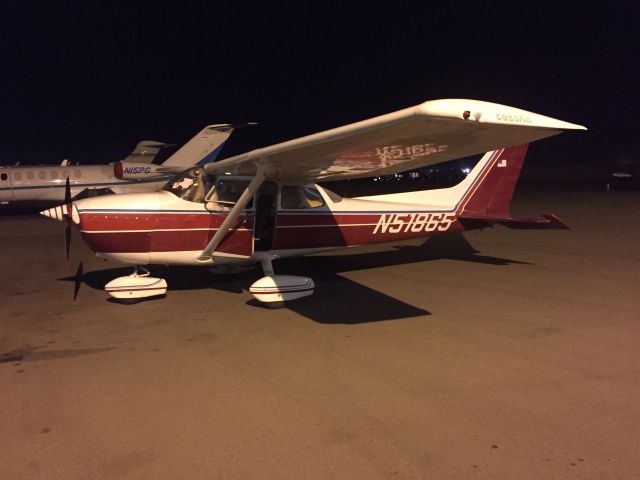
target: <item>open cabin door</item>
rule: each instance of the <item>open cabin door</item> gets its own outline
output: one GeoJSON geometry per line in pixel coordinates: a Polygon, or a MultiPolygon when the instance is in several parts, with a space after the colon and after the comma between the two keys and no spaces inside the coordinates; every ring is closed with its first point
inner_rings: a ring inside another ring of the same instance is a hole
{"type": "MultiPolygon", "coordinates": [[[[233,207],[249,184],[250,178],[225,176],[217,178],[214,188],[210,191],[205,200],[205,207],[210,212],[209,223],[209,232],[202,248],[204,248],[220,227],[233,207]]],[[[215,250],[213,257],[225,258],[248,258],[252,256],[254,247],[255,199],[251,199],[235,222],[231,226],[228,232],[215,250]]]]}
{"type": "MultiPolygon", "coordinates": [[[[202,167],[194,167],[173,178],[163,189],[175,196],[155,196],[160,202],[153,206],[155,223],[149,218],[150,233],[147,247],[150,254],[150,263],[163,263],[167,252],[174,252],[173,261],[179,263],[181,258],[187,263],[192,262],[192,252],[202,252],[209,244],[224,222],[251,180],[245,177],[217,177],[207,175],[202,167]],[[184,257],[178,256],[183,251],[184,257]]],[[[220,261],[249,258],[253,253],[254,202],[252,198],[227,230],[213,253],[220,261]]]]}
{"type": "Polygon", "coordinates": [[[278,190],[276,183],[266,181],[261,187],[257,194],[255,217],[254,238],[254,247],[256,251],[265,251],[272,250],[275,239],[278,190]]]}
{"type": "MultiPolygon", "coordinates": [[[[253,199],[252,198],[214,252],[213,257],[250,257],[254,251],[264,251],[271,250],[274,243],[277,206],[277,185],[272,182],[264,182],[253,199]]],[[[249,179],[234,177],[221,177],[216,181],[215,188],[207,198],[206,207],[212,212],[211,219],[211,232],[209,236],[209,241],[225,219],[227,214],[236,203],[249,183],[249,179]]]]}

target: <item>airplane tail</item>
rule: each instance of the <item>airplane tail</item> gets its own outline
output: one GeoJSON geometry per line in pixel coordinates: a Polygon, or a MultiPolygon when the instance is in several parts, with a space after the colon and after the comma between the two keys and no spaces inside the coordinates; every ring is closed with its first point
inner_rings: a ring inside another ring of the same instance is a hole
{"type": "Polygon", "coordinates": [[[139,142],[131,153],[126,158],[122,160],[123,162],[150,163],[154,160],[158,153],[163,149],[172,145],[161,142],[147,140],[139,142]]]}
{"type": "Polygon", "coordinates": [[[510,215],[510,206],[513,195],[524,161],[529,144],[522,144],[487,153],[470,174],[471,181],[455,208],[461,222],[469,227],[485,224],[490,225],[496,223],[515,229],[566,229],[571,228],[554,214],[549,214],[536,217],[514,217],[510,215]]]}
{"type": "Polygon", "coordinates": [[[201,165],[214,160],[221,151],[224,144],[233,132],[235,127],[230,124],[217,124],[208,126],[203,129],[179,149],[162,164],[165,167],[179,167],[186,169],[195,165],[201,165]]]}
{"type": "Polygon", "coordinates": [[[497,215],[509,215],[509,209],[512,198],[524,161],[529,144],[523,144],[491,152],[491,157],[479,174],[476,180],[465,194],[458,208],[460,213],[467,213],[497,215]]]}
{"type": "Polygon", "coordinates": [[[454,212],[461,222],[468,228],[483,228],[497,223],[511,228],[530,229],[569,229],[568,225],[552,214],[535,217],[514,217],[510,215],[510,205],[529,144],[523,144],[487,152],[475,166],[463,181],[453,187],[365,197],[357,197],[361,200],[370,200],[420,205],[438,211],[454,212]]]}

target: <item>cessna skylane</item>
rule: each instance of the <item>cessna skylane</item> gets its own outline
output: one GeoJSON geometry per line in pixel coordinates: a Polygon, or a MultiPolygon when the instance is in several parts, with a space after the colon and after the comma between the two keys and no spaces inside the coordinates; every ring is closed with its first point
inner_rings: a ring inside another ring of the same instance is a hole
{"type": "Polygon", "coordinates": [[[41,213],[45,216],[69,222],[79,229],[84,240],[99,257],[136,266],[132,274],[111,280],[104,288],[115,299],[130,300],[166,294],[166,279],[151,277],[144,265],[199,265],[209,267],[229,267],[260,263],[265,276],[251,285],[249,291],[259,301],[273,308],[313,293],[314,285],[312,278],[275,274],[272,262],[276,259],[350,247],[503,225],[515,229],[561,229],[570,228],[553,214],[530,217],[511,216],[509,207],[529,143],[568,130],[586,130],[585,127],[507,106],[474,100],[448,99],[429,101],[407,109],[281,143],[189,169],[173,177],[159,192],[105,196],[72,201],[41,213]],[[460,184],[446,188],[345,199],[315,183],[321,181],[389,175],[477,154],[487,152],[460,184]]]}
{"type": "Polygon", "coordinates": [[[66,182],[70,184],[71,198],[75,198],[106,193],[129,193],[154,191],[158,190],[175,174],[197,164],[203,164],[214,160],[233,131],[235,126],[228,124],[208,125],[160,165],[152,163],[159,151],[171,145],[154,141],[141,141],[130,154],[121,161],[105,165],[72,165],[66,160],[59,165],[16,166],[0,167],[0,203],[5,204],[19,202],[57,202],[65,200],[66,182]]]}

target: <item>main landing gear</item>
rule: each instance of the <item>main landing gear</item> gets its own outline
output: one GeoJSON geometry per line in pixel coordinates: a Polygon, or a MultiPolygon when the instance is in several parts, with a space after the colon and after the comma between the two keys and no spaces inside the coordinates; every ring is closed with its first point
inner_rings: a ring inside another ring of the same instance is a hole
{"type": "Polygon", "coordinates": [[[309,296],[313,293],[315,285],[312,278],[287,275],[275,275],[272,264],[272,256],[263,256],[260,261],[265,276],[252,284],[249,290],[256,300],[262,302],[268,308],[284,308],[285,302],[309,296]]]}
{"type": "Polygon", "coordinates": [[[143,298],[153,297],[157,297],[165,295],[167,290],[167,284],[165,280],[160,278],[151,277],[149,271],[143,267],[135,266],[132,275],[119,277],[106,284],[104,288],[111,296],[123,302],[132,303],[138,301],[143,298]]]}

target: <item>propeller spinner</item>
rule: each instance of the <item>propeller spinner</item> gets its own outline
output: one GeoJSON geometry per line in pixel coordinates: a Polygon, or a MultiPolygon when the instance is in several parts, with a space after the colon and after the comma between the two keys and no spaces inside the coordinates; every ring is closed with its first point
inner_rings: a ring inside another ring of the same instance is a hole
{"type": "Polygon", "coordinates": [[[72,201],[69,176],[66,178],[64,204],[45,210],[41,211],[40,214],[52,219],[65,222],[65,257],[68,262],[69,257],[71,236],[71,229],[72,223],[79,223],[79,218],[77,212],[74,207],[72,201]]]}

